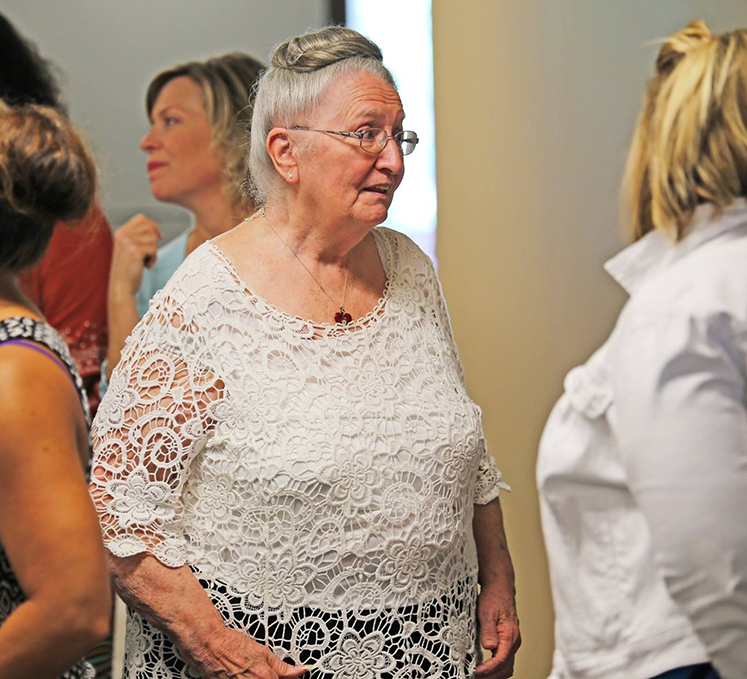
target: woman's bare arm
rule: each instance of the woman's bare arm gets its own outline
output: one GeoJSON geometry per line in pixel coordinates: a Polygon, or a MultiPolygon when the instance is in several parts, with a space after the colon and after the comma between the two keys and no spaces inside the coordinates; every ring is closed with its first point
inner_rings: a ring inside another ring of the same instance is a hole
{"type": "Polygon", "coordinates": [[[0,679],[11,679],[56,677],[71,666],[108,632],[111,598],[98,522],[87,489],[79,458],[81,438],[85,425],[77,394],[68,376],[50,360],[27,348],[9,346],[0,348],[0,382],[10,398],[1,399],[0,413],[0,539],[27,600],[16,609],[0,627],[0,679]]]}
{"type": "Polygon", "coordinates": [[[136,296],[142,281],[144,268],[154,264],[157,253],[158,242],[161,237],[160,230],[155,222],[141,214],[135,216],[115,232],[112,262],[110,273],[108,297],[108,344],[105,380],[109,381],[113,370],[119,361],[126,340],[140,319],[136,304],[136,296]]]}
{"type": "Polygon", "coordinates": [[[481,679],[499,679],[512,676],[513,672],[514,657],[521,643],[515,598],[514,571],[506,540],[500,503],[498,498],[486,504],[474,506],[473,530],[478,553],[480,592],[478,600],[478,616],[481,627],[480,639],[482,646],[492,652],[492,658],[478,666],[475,676],[481,679]]]}
{"type": "Polygon", "coordinates": [[[302,666],[291,666],[277,658],[270,650],[243,633],[226,627],[222,617],[189,567],[169,568],[150,555],[144,554],[123,558],[109,554],[109,563],[115,587],[123,600],[151,623],[163,631],[179,649],[186,661],[206,679],[270,679],[299,677],[308,670],[302,666]]]}

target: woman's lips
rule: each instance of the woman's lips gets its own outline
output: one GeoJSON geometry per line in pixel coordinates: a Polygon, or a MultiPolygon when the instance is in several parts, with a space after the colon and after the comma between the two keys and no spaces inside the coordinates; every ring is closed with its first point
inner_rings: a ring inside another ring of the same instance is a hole
{"type": "Polygon", "coordinates": [[[166,163],[153,161],[147,164],[147,172],[150,173],[162,167],[166,167],[166,163]]]}

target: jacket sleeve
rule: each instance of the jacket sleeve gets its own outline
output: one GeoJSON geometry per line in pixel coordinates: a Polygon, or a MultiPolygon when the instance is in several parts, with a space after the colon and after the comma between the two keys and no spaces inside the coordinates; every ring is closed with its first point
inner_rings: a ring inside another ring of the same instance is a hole
{"type": "Polygon", "coordinates": [[[667,313],[621,332],[613,353],[613,374],[617,420],[615,428],[631,491],[650,528],[655,562],[674,600],[689,618],[722,679],[743,678],[747,664],[747,520],[744,515],[747,499],[747,413],[745,409],[745,328],[739,329],[725,314],[703,319],[667,313]]]}

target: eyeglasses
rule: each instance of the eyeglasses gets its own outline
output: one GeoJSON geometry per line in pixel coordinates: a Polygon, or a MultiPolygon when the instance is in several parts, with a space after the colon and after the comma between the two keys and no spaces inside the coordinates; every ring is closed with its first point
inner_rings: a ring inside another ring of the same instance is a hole
{"type": "Polygon", "coordinates": [[[389,139],[394,139],[404,156],[411,154],[420,140],[414,131],[407,130],[402,131],[394,135],[389,135],[386,130],[379,128],[369,128],[357,132],[347,131],[338,131],[314,129],[298,126],[287,128],[298,131],[311,131],[358,139],[362,149],[368,153],[377,154],[383,151],[389,139]]]}

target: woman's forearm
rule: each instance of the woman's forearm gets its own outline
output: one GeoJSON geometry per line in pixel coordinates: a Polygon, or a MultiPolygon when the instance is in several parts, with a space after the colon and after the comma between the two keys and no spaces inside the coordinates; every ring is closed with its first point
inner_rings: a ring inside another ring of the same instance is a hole
{"type": "Polygon", "coordinates": [[[480,628],[480,643],[492,656],[476,667],[475,676],[479,678],[508,677],[513,675],[514,657],[521,643],[515,598],[514,571],[506,541],[500,504],[497,498],[486,505],[474,505],[473,529],[478,555],[480,591],[477,603],[477,615],[480,628]]]}
{"type": "Polygon", "coordinates": [[[138,612],[142,617],[165,633],[184,653],[187,659],[203,659],[210,651],[211,644],[226,630],[223,618],[211,601],[208,595],[188,566],[173,568],[165,566],[153,556],[144,554],[123,558],[108,554],[109,567],[115,589],[126,604],[138,612]]]}
{"type": "Polygon", "coordinates": [[[135,295],[126,290],[120,290],[112,280],[108,300],[108,342],[105,378],[107,382],[110,380],[111,374],[120,359],[122,350],[127,338],[139,321],[139,316],[136,304],[135,295]]]}
{"type": "Polygon", "coordinates": [[[33,597],[16,608],[0,627],[0,679],[44,679],[57,677],[72,666],[92,647],[107,635],[110,622],[110,600],[107,592],[102,595],[93,585],[73,601],[66,591],[65,596],[33,597]]]}
{"type": "Polygon", "coordinates": [[[501,584],[513,596],[515,592],[514,581],[514,571],[506,539],[500,502],[497,498],[486,505],[474,505],[473,531],[477,548],[479,569],[479,582],[483,587],[493,584],[501,584]]]}
{"type": "Polygon", "coordinates": [[[115,587],[126,603],[166,634],[180,651],[184,659],[199,675],[208,679],[225,679],[229,677],[245,677],[249,679],[272,676],[294,679],[306,673],[306,666],[293,666],[282,661],[265,646],[256,642],[243,631],[228,628],[206,592],[188,566],[177,568],[166,567],[150,554],[123,558],[110,556],[110,565],[115,587]]]}

